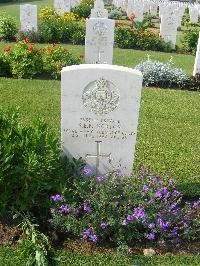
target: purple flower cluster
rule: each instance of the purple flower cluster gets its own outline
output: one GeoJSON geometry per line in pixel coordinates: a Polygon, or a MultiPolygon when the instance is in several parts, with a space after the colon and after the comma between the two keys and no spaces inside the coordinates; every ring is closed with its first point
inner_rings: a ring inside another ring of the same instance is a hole
{"type": "Polygon", "coordinates": [[[91,206],[87,203],[85,203],[83,207],[84,212],[86,213],[90,211],[91,210],[91,206]]]}
{"type": "Polygon", "coordinates": [[[70,209],[68,205],[62,205],[61,204],[60,209],[61,214],[68,214],[70,211],[70,209]]]}
{"type": "Polygon", "coordinates": [[[60,195],[59,194],[51,196],[51,199],[55,202],[64,200],[62,199],[64,198],[60,195]]]}
{"type": "Polygon", "coordinates": [[[82,168],[82,173],[86,176],[88,177],[93,175],[93,171],[90,167],[86,166],[84,166],[83,170],[82,168]]]}
{"type": "Polygon", "coordinates": [[[106,229],[108,226],[108,224],[106,223],[101,223],[100,227],[103,229],[106,229]]]}
{"type": "Polygon", "coordinates": [[[96,243],[98,239],[97,235],[95,234],[94,233],[94,229],[91,227],[89,228],[82,233],[82,237],[85,239],[90,239],[92,242],[96,243]]]}
{"type": "Polygon", "coordinates": [[[105,177],[103,176],[97,176],[96,178],[99,183],[103,183],[105,181],[105,177]]]}

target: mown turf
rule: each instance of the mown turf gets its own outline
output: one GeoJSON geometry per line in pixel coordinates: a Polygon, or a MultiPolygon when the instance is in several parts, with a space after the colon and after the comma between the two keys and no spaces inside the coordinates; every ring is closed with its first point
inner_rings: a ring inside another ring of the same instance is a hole
{"type": "MultiPolygon", "coordinates": [[[[200,195],[200,136],[199,132],[200,118],[200,92],[194,92],[175,90],[152,88],[144,88],[142,94],[141,107],[136,152],[136,167],[142,163],[146,165],[152,164],[152,169],[158,173],[162,173],[166,170],[171,172],[177,183],[183,192],[191,196],[200,195]]],[[[19,106],[21,115],[25,123],[31,123],[36,116],[42,117],[59,138],[60,134],[60,82],[48,80],[19,80],[0,78],[0,106],[5,110],[10,106],[19,106]]]]}
{"type": "MultiPolygon", "coordinates": [[[[192,75],[195,57],[196,56],[190,55],[181,54],[173,53],[168,53],[153,51],[145,51],[130,49],[124,49],[114,48],[114,51],[113,64],[125,66],[129,67],[133,67],[142,62],[148,60],[148,56],[151,60],[157,60],[163,62],[169,62],[170,59],[172,59],[173,68],[174,67],[182,68],[188,75],[192,75]]],[[[84,46],[80,45],[60,44],[65,47],[75,55],[80,56],[80,54],[84,54],[84,46]]],[[[3,48],[4,48],[9,45],[15,45],[12,43],[0,42],[0,51],[3,52],[3,48]]],[[[48,44],[37,44],[39,47],[47,45],[48,44]]]]}
{"type": "MultiPolygon", "coordinates": [[[[179,256],[169,255],[162,256],[157,255],[152,257],[148,257],[140,256],[136,255],[128,257],[121,257],[114,255],[99,254],[91,255],[87,255],[78,253],[60,252],[56,252],[55,256],[58,260],[52,265],[59,266],[119,266],[195,266],[199,265],[200,256],[188,255],[183,255],[179,256]]],[[[20,251],[20,250],[7,247],[0,247],[0,266],[26,266],[27,259],[20,251]]]]}

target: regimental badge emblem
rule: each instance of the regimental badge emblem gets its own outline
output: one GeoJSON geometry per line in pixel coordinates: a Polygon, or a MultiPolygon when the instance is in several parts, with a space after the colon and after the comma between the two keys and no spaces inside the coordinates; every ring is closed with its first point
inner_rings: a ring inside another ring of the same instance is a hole
{"type": "Polygon", "coordinates": [[[88,109],[91,112],[97,115],[104,115],[109,113],[113,111],[117,107],[119,103],[120,97],[119,93],[115,85],[111,82],[102,78],[100,78],[90,83],[84,88],[83,92],[82,97],[84,107],[88,109]]]}

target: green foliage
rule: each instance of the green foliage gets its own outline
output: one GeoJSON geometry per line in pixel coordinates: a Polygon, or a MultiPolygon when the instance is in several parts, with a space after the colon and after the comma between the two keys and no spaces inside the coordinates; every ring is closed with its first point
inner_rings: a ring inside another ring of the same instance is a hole
{"type": "Polygon", "coordinates": [[[92,0],[82,0],[80,4],[73,9],[72,11],[76,14],[81,18],[88,18],[91,12],[92,7],[93,9],[94,1],[92,0]]]}
{"type": "Polygon", "coordinates": [[[61,72],[60,72],[63,67],[70,65],[80,64],[81,62],[82,61],[78,58],[72,55],[67,49],[62,47],[63,46],[57,46],[53,44],[45,49],[46,48],[41,48],[40,51],[42,52],[43,56],[43,68],[45,72],[45,73],[50,74],[52,78],[56,79],[60,78],[61,74],[61,72]]]}
{"type": "Polygon", "coordinates": [[[15,47],[10,53],[10,63],[11,71],[14,77],[21,78],[32,78],[42,72],[42,58],[41,54],[39,50],[35,45],[25,41],[24,41],[17,43],[15,47]]]}
{"type": "Polygon", "coordinates": [[[62,68],[67,65],[71,65],[80,64],[81,60],[77,57],[72,55],[69,51],[61,46],[54,44],[48,47],[39,49],[39,47],[32,43],[31,39],[27,38],[26,39],[17,43],[14,47],[10,46],[4,48],[4,54],[0,55],[0,62],[3,62],[0,66],[0,76],[12,76],[19,78],[31,78],[47,74],[46,76],[56,79],[60,78],[60,72],[62,68]]]}
{"type": "Polygon", "coordinates": [[[194,54],[196,52],[198,39],[199,35],[200,28],[200,24],[189,24],[189,25],[186,31],[183,36],[182,41],[181,39],[182,45],[182,47],[184,51],[191,52],[194,54]]]}
{"type": "Polygon", "coordinates": [[[9,40],[13,40],[15,37],[16,32],[17,34],[17,28],[16,24],[14,20],[11,16],[4,14],[0,14],[0,40],[2,39],[9,40]]]}
{"type": "Polygon", "coordinates": [[[79,44],[84,45],[85,42],[86,28],[84,24],[77,24],[76,29],[72,34],[71,39],[72,44],[79,44]]]}
{"type": "Polygon", "coordinates": [[[123,13],[123,11],[119,8],[117,8],[113,6],[108,15],[108,18],[117,20],[122,19],[123,13]]]}
{"type": "Polygon", "coordinates": [[[0,77],[9,77],[11,74],[10,66],[9,61],[7,58],[7,55],[5,54],[0,54],[0,77]]]}
{"type": "MultiPolygon", "coordinates": [[[[65,183],[65,169],[67,170],[69,175],[74,174],[70,170],[72,166],[66,159],[60,157],[60,146],[59,142],[48,129],[46,124],[40,120],[36,120],[32,126],[23,126],[19,121],[17,113],[15,112],[3,113],[1,110],[0,117],[0,206],[1,212],[5,210],[9,210],[14,208],[19,210],[34,211],[42,208],[47,205],[47,196],[54,191],[58,191],[65,183]]],[[[40,215],[46,215],[45,212],[40,215]]]]}
{"type": "Polygon", "coordinates": [[[151,30],[147,30],[145,24],[140,23],[136,23],[137,25],[136,27],[135,22],[134,22],[129,25],[130,26],[123,25],[125,24],[119,23],[118,22],[117,27],[115,30],[115,42],[119,48],[135,48],[145,50],[153,50],[164,51],[168,52],[172,50],[170,43],[166,43],[160,38],[159,34],[151,30]]]}
{"type": "Polygon", "coordinates": [[[20,245],[21,256],[23,256],[27,258],[27,265],[33,266],[37,265],[38,266],[48,266],[50,262],[51,258],[51,247],[48,239],[47,236],[42,233],[38,231],[38,225],[33,223],[27,215],[25,216],[23,215],[22,219],[23,219],[20,225],[22,231],[26,234],[27,238],[26,240],[22,240],[20,241],[21,247],[20,245]]]}

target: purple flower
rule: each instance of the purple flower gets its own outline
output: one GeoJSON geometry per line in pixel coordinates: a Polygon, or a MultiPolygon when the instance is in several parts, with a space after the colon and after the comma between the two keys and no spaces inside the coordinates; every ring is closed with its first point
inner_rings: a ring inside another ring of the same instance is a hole
{"type": "Polygon", "coordinates": [[[117,169],[116,174],[119,178],[120,177],[124,176],[124,172],[122,168],[118,168],[120,169],[117,169]]]}
{"type": "Polygon", "coordinates": [[[162,193],[160,191],[156,191],[155,194],[156,197],[162,197],[162,193]]]}
{"type": "Polygon", "coordinates": [[[174,179],[170,178],[172,179],[168,179],[170,180],[168,181],[170,184],[174,183],[174,179]]]}
{"type": "Polygon", "coordinates": [[[51,214],[55,214],[56,209],[54,208],[50,208],[50,210],[51,214]]]}
{"type": "Polygon", "coordinates": [[[101,223],[101,225],[100,225],[102,229],[106,229],[108,226],[108,224],[106,223],[101,223]]]}
{"type": "Polygon", "coordinates": [[[193,207],[197,207],[200,206],[200,201],[196,201],[198,202],[193,202],[193,207]]]}
{"type": "Polygon", "coordinates": [[[98,176],[96,177],[99,183],[103,183],[105,181],[105,177],[103,176],[98,176]]]}
{"type": "Polygon", "coordinates": [[[122,225],[126,225],[125,226],[129,223],[128,222],[125,218],[122,223],[122,225]]]}
{"type": "Polygon", "coordinates": [[[83,208],[84,212],[89,212],[91,210],[91,206],[87,204],[84,204],[83,208]]]}
{"type": "Polygon", "coordinates": [[[90,176],[93,174],[93,170],[87,166],[83,166],[85,167],[82,169],[82,171],[84,175],[89,177],[90,176]]]}
{"type": "Polygon", "coordinates": [[[171,206],[172,209],[176,207],[178,205],[176,203],[172,203],[171,206]]]}
{"type": "Polygon", "coordinates": [[[182,195],[181,194],[179,191],[175,190],[174,191],[172,194],[176,196],[182,195]]]}
{"type": "Polygon", "coordinates": [[[82,233],[82,236],[84,239],[89,237],[89,235],[93,232],[93,228],[91,227],[89,228],[82,233]]]}
{"type": "Polygon", "coordinates": [[[139,219],[143,219],[144,220],[146,216],[144,211],[139,207],[138,207],[134,209],[134,216],[139,219]]]}
{"type": "Polygon", "coordinates": [[[59,194],[51,196],[51,199],[55,202],[64,200],[62,199],[64,198],[60,195],[59,194]]]}
{"type": "Polygon", "coordinates": [[[143,185],[142,188],[143,191],[146,192],[150,189],[149,188],[147,185],[143,185]]]}
{"type": "Polygon", "coordinates": [[[93,240],[91,241],[95,243],[96,241],[97,243],[98,237],[97,239],[97,234],[96,236],[95,234],[91,236],[90,239],[93,240]]]}
{"type": "Polygon", "coordinates": [[[147,234],[147,239],[152,240],[156,239],[155,238],[155,234],[154,233],[151,233],[147,234]]]}
{"type": "Polygon", "coordinates": [[[64,214],[69,213],[70,209],[68,205],[61,205],[60,209],[62,214],[64,214]]]}
{"type": "Polygon", "coordinates": [[[154,223],[150,223],[148,226],[148,228],[154,228],[155,226],[155,224],[154,223]]]}
{"type": "Polygon", "coordinates": [[[128,214],[126,219],[128,220],[126,221],[133,221],[134,217],[132,216],[134,215],[128,214]]]}

